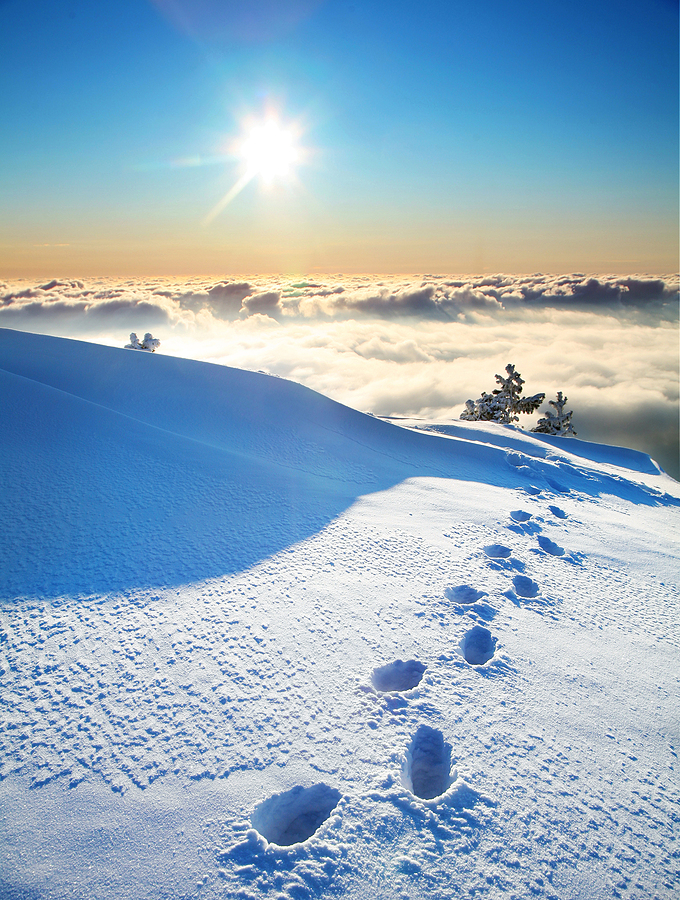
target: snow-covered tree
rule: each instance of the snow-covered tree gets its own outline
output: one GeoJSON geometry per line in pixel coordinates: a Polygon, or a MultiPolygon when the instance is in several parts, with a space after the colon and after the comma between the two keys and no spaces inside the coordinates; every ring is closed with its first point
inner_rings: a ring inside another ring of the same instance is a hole
{"type": "Polygon", "coordinates": [[[566,396],[562,397],[562,391],[557,391],[557,400],[550,400],[548,404],[555,408],[556,412],[546,410],[544,416],[538,420],[536,427],[532,429],[532,432],[553,435],[577,435],[571,423],[571,418],[573,411],[565,412],[564,409],[568,399],[566,396]]]}
{"type": "Polygon", "coordinates": [[[142,346],[136,334],[137,333],[130,333],[130,344],[125,345],[125,349],[136,349],[141,350],[142,346]]]}
{"type": "Polygon", "coordinates": [[[147,351],[154,352],[159,347],[161,343],[159,339],[153,338],[152,333],[146,333],[142,342],[142,349],[147,351]]]}
{"type": "Polygon", "coordinates": [[[507,377],[496,374],[495,379],[500,386],[491,393],[484,392],[477,401],[466,400],[466,408],[459,418],[474,421],[492,421],[502,424],[509,424],[518,420],[518,413],[530,413],[536,410],[545,398],[545,393],[538,393],[530,397],[521,397],[523,386],[525,382],[512,364],[508,364],[505,369],[507,377]]]}
{"type": "Polygon", "coordinates": [[[143,350],[153,352],[159,347],[161,343],[159,339],[153,338],[152,333],[146,333],[142,342],[140,342],[136,334],[137,333],[130,333],[130,344],[125,345],[125,349],[130,349],[143,350]]]}

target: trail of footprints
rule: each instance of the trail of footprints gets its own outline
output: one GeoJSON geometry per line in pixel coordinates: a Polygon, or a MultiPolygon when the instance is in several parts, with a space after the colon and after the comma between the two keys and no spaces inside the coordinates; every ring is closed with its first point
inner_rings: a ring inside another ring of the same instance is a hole
{"type": "MultiPolygon", "coordinates": [[[[306,841],[315,834],[332,813],[341,799],[340,791],[323,783],[318,783],[306,788],[299,785],[285,792],[273,795],[256,806],[250,820],[254,830],[269,843],[285,847],[306,841]]],[[[451,767],[452,746],[445,741],[442,732],[427,725],[420,725],[407,748],[402,773],[402,785],[421,800],[432,800],[445,794],[455,780],[455,771],[451,767]]],[[[398,660],[372,669],[371,686],[379,693],[392,694],[409,691],[418,686],[426,669],[425,664],[415,659],[398,660]]],[[[464,634],[459,644],[462,655],[469,665],[482,668],[495,657],[497,640],[488,628],[476,624],[464,634]]],[[[444,593],[447,598],[462,607],[470,607],[487,597],[487,593],[465,584],[447,588],[444,593]]],[[[519,574],[512,578],[514,593],[518,598],[533,599],[540,594],[539,585],[527,575],[519,574]]],[[[510,560],[512,552],[509,547],[497,543],[484,546],[483,551],[490,561],[510,560]]],[[[536,538],[542,550],[554,556],[563,556],[565,550],[540,533],[536,538]]],[[[509,514],[514,523],[525,525],[533,519],[532,513],[516,509],[509,514]]],[[[557,519],[567,519],[567,514],[558,507],[550,505],[549,510],[557,519]]]]}
{"type": "MultiPolygon", "coordinates": [[[[340,792],[322,782],[307,788],[298,785],[288,791],[273,795],[256,806],[251,816],[251,824],[255,831],[269,843],[281,846],[289,846],[309,840],[331,815],[341,798],[340,792]]],[[[451,772],[451,748],[440,731],[426,725],[420,725],[407,748],[402,777],[404,787],[419,798],[428,800],[442,796],[455,781],[455,773],[451,772]]],[[[419,660],[397,660],[372,670],[371,682],[375,690],[381,693],[394,693],[411,690],[418,686],[427,667],[419,660]]]]}

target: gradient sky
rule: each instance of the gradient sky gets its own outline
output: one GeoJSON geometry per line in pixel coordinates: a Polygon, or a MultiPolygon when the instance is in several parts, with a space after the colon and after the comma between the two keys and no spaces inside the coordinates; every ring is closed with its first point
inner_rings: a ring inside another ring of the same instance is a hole
{"type": "Polygon", "coordinates": [[[678,6],[675,0],[621,0],[432,2],[320,0],[225,2],[205,0],[0,0],[0,153],[0,277],[271,272],[672,272],[678,269],[678,6]],[[238,178],[238,162],[226,152],[245,115],[257,115],[269,105],[300,127],[309,158],[294,180],[267,192],[254,180],[207,226],[204,218],[238,178]]]}

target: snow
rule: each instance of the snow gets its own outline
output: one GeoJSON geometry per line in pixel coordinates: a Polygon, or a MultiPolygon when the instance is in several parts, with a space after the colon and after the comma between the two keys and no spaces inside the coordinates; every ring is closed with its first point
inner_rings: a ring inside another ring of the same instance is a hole
{"type": "Polygon", "coordinates": [[[292,382],[244,370],[0,329],[3,488],[0,497],[0,897],[256,898],[676,897],[680,886],[676,839],[680,794],[678,779],[678,548],[680,487],[644,454],[485,423],[388,422],[359,413],[292,382]]]}

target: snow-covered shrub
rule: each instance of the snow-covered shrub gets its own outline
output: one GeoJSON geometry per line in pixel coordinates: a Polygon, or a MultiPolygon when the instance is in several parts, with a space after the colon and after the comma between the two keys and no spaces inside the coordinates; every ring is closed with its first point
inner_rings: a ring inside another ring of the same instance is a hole
{"type": "Polygon", "coordinates": [[[125,349],[134,349],[141,350],[142,346],[136,334],[137,333],[130,333],[130,344],[125,345],[125,349]]]}
{"type": "Polygon", "coordinates": [[[146,333],[142,342],[142,349],[148,351],[153,352],[159,347],[161,343],[159,339],[154,338],[151,333],[146,333]]]}
{"type": "Polygon", "coordinates": [[[492,421],[502,424],[509,424],[518,420],[518,413],[530,413],[535,411],[545,399],[545,393],[538,393],[530,397],[521,397],[524,381],[513,365],[509,363],[506,367],[507,378],[497,374],[495,378],[500,387],[496,389],[491,393],[484,392],[477,401],[466,400],[466,408],[461,414],[460,418],[473,421],[492,421]]]}
{"type": "Polygon", "coordinates": [[[573,411],[565,412],[564,409],[568,399],[566,396],[562,397],[562,391],[557,391],[557,400],[550,400],[548,404],[555,408],[555,413],[549,410],[544,411],[544,416],[538,420],[536,427],[532,429],[532,432],[563,436],[577,434],[571,423],[571,418],[573,411]]]}
{"type": "Polygon", "coordinates": [[[151,333],[146,333],[143,340],[140,342],[136,334],[137,333],[130,333],[130,344],[125,345],[125,349],[129,349],[144,350],[154,352],[161,344],[160,340],[153,337],[151,333]]]}

